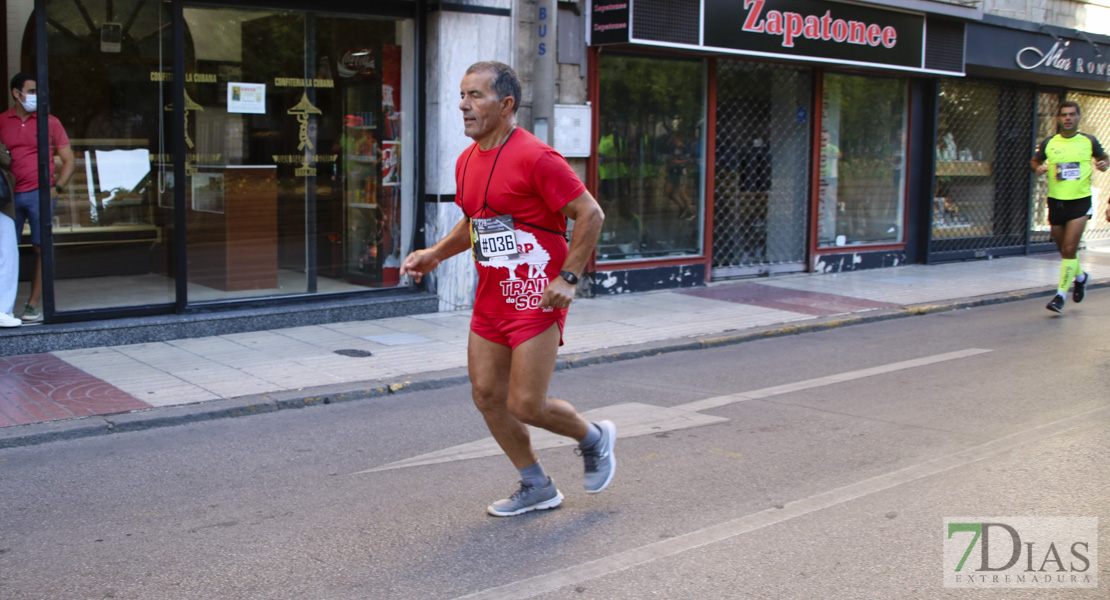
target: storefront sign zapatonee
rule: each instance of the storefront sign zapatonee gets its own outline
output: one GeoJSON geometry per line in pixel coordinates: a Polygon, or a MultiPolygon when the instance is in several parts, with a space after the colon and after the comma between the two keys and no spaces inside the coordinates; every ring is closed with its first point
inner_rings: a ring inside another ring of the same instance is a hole
{"type": "Polygon", "coordinates": [[[680,18],[661,12],[661,4],[628,0],[593,0],[590,7],[590,44],[636,43],[654,45],[698,47],[727,53],[874,66],[916,71],[924,70],[925,16],[919,13],[823,0],[702,0],[700,13],[680,18]]]}
{"type": "Polygon", "coordinates": [[[924,43],[924,16],[916,13],[885,10],[858,5],[814,0],[705,0],[703,20],[705,46],[772,55],[811,59],[850,61],[863,64],[921,69],[924,43]]]}

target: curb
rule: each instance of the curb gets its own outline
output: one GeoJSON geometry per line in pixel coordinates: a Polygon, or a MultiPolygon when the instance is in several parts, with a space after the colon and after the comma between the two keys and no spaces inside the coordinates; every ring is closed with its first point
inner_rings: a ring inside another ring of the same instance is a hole
{"type": "MultiPolygon", "coordinates": [[[[0,430],[0,449],[38,445],[52,442],[195,423],[345,402],[379,399],[405,393],[439,389],[469,383],[465,367],[412,375],[401,380],[379,380],[364,382],[353,390],[349,384],[263,394],[121,413],[9,427],[0,430]]],[[[756,340],[815,332],[862,324],[1050,296],[1056,289],[1036,288],[982,296],[810,319],[805,321],[716,334],[695,336],[601,349],[564,356],[557,360],[555,370],[562,370],[605,364],[675,352],[728,346],[756,340]]],[[[1110,282],[1092,283],[1087,289],[1110,287],[1110,282]]]]}

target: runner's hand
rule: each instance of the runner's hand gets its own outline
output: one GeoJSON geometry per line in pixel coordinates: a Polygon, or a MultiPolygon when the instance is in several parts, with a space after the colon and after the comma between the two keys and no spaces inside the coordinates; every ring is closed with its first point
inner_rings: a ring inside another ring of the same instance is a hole
{"type": "Polygon", "coordinates": [[[429,249],[413,251],[402,263],[399,273],[400,276],[411,275],[416,283],[420,282],[423,276],[437,267],[440,261],[433,255],[429,249]]]}
{"type": "Polygon", "coordinates": [[[1106,159],[1096,161],[1096,167],[1101,171],[1107,171],[1110,166],[1110,160],[1106,159]]]}
{"type": "Polygon", "coordinates": [[[564,309],[569,308],[576,294],[576,287],[568,283],[561,276],[556,276],[548,285],[543,294],[540,304],[540,308],[551,308],[564,309]]]}

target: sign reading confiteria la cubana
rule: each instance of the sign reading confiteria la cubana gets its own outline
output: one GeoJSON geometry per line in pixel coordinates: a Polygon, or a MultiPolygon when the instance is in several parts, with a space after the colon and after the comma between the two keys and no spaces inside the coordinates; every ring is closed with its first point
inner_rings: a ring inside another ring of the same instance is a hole
{"type": "MultiPolygon", "coordinates": [[[[824,0],[704,0],[702,17],[703,35],[700,47],[733,53],[828,61],[836,61],[914,69],[923,69],[925,17],[921,14],[881,9],[824,0]]],[[[651,43],[635,30],[636,10],[648,8],[632,0],[592,0],[591,43],[598,44],[633,41],[651,43]]]]}

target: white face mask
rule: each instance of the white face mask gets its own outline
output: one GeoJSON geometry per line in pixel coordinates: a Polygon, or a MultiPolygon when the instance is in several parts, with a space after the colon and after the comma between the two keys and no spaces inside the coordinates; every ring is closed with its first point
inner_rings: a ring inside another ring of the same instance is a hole
{"type": "Polygon", "coordinates": [[[25,101],[20,101],[21,104],[27,112],[36,112],[37,108],[37,94],[25,94],[25,101]]]}

